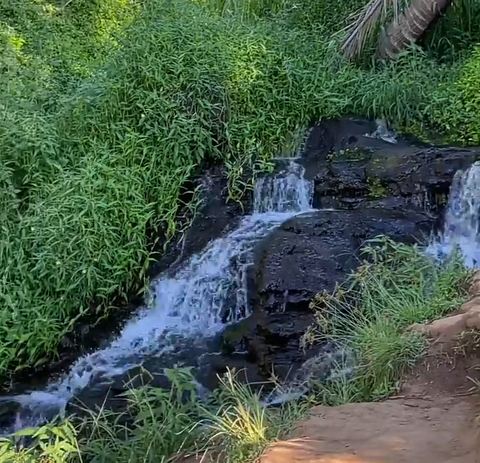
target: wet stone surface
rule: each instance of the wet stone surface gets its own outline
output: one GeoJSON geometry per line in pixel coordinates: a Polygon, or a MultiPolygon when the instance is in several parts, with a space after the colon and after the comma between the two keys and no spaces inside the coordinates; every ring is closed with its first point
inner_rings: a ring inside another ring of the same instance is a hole
{"type": "Polygon", "coordinates": [[[253,311],[282,312],[291,310],[306,311],[311,300],[316,293],[323,290],[332,291],[337,283],[341,283],[346,276],[357,267],[360,261],[359,251],[366,240],[371,239],[379,235],[386,235],[397,241],[409,243],[425,240],[431,230],[432,218],[420,212],[370,208],[366,209],[335,211],[317,211],[296,216],[283,224],[261,243],[257,250],[257,259],[254,272],[252,294],[253,311]]]}
{"type": "Polygon", "coordinates": [[[399,138],[396,145],[364,136],[373,131],[375,126],[373,122],[355,119],[344,119],[337,121],[328,121],[319,126],[313,126],[311,133],[311,141],[307,145],[307,150],[302,161],[306,168],[306,176],[315,182],[314,208],[346,208],[369,207],[373,204],[380,208],[385,201],[385,208],[390,208],[393,197],[401,207],[426,207],[433,212],[439,213],[446,200],[453,177],[457,170],[465,169],[480,157],[480,150],[454,147],[437,147],[399,138]]]}

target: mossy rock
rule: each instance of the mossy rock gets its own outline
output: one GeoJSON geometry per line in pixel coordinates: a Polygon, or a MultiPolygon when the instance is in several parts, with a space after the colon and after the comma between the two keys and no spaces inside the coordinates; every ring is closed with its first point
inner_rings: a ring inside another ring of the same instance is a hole
{"type": "Polygon", "coordinates": [[[330,162],[334,162],[357,161],[368,161],[372,156],[372,151],[368,149],[361,147],[355,147],[353,148],[341,149],[341,150],[329,152],[326,159],[330,162]]]}
{"type": "Polygon", "coordinates": [[[369,178],[367,179],[369,186],[369,197],[373,199],[378,199],[385,198],[387,195],[387,189],[378,178],[369,178]]]}
{"type": "Polygon", "coordinates": [[[366,165],[366,173],[368,178],[373,180],[377,179],[381,180],[396,179],[412,171],[418,166],[418,162],[410,155],[399,150],[391,151],[381,151],[374,153],[369,161],[366,165]]]}

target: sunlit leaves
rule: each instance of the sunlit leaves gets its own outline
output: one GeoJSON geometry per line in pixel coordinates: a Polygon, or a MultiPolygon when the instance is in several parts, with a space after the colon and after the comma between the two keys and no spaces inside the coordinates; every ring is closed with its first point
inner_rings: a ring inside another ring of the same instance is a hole
{"type": "Polygon", "coordinates": [[[66,463],[79,455],[76,437],[77,431],[70,422],[66,421],[58,425],[47,425],[37,428],[27,428],[18,432],[13,436],[0,438],[0,463],[66,463]]]}

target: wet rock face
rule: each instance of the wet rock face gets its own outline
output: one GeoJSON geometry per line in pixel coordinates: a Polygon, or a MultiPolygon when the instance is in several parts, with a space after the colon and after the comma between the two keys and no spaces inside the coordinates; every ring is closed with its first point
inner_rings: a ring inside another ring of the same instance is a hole
{"type": "Polygon", "coordinates": [[[228,330],[224,333],[225,343],[248,352],[248,366],[267,376],[273,367],[280,377],[291,377],[303,362],[325,348],[303,352],[299,340],[314,317],[308,308],[313,295],[323,290],[330,291],[358,266],[360,257],[359,252],[365,241],[379,235],[386,235],[397,241],[407,243],[426,242],[433,228],[438,225],[455,172],[469,167],[480,155],[480,150],[432,146],[399,137],[395,145],[366,135],[376,131],[375,122],[358,119],[342,119],[320,123],[312,127],[304,148],[304,154],[300,162],[306,169],[305,177],[314,182],[313,207],[320,210],[294,217],[275,230],[257,246],[255,264],[250,275],[250,301],[253,313],[249,320],[242,322],[241,332],[228,330]]]}
{"type": "Polygon", "coordinates": [[[0,402],[0,429],[9,429],[15,421],[15,415],[19,412],[21,407],[19,403],[13,401],[5,400],[0,402]]]}
{"type": "Polygon", "coordinates": [[[268,313],[262,310],[257,310],[250,317],[226,328],[220,335],[222,347],[222,353],[204,355],[200,360],[197,377],[201,383],[210,389],[216,388],[219,381],[217,375],[225,373],[228,368],[236,370],[240,380],[248,382],[253,386],[267,390],[273,386],[268,382],[271,378],[273,373],[281,379],[291,379],[306,359],[319,352],[321,348],[316,347],[304,352],[300,345],[300,339],[313,321],[313,314],[309,312],[294,311],[277,313],[268,313]]]}
{"type": "Polygon", "coordinates": [[[257,253],[257,262],[252,280],[252,301],[253,311],[260,310],[271,312],[308,310],[309,302],[316,293],[323,290],[332,291],[337,282],[341,283],[347,275],[359,265],[359,251],[365,241],[379,235],[386,235],[397,241],[412,243],[425,238],[431,230],[432,218],[419,212],[369,208],[365,209],[334,211],[317,211],[297,216],[289,220],[272,233],[259,247],[257,253]]]}
{"type": "Polygon", "coordinates": [[[365,136],[375,131],[375,123],[368,121],[353,119],[344,119],[337,121],[328,121],[312,128],[303,163],[307,171],[307,176],[315,182],[314,208],[340,208],[376,207],[397,208],[427,207],[436,213],[440,212],[447,198],[452,179],[456,171],[467,168],[476,160],[480,158],[480,150],[446,147],[437,147],[403,139],[394,144],[365,136]]]}
{"type": "Polygon", "coordinates": [[[149,274],[152,279],[162,272],[173,272],[177,269],[191,256],[202,251],[209,242],[223,235],[235,227],[239,220],[252,209],[252,196],[247,194],[243,197],[242,202],[228,201],[228,187],[227,174],[224,167],[214,167],[192,181],[188,189],[188,196],[182,199],[187,204],[193,200],[193,190],[197,189],[199,193],[197,197],[199,204],[193,214],[187,208],[184,212],[184,221],[193,220],[192,224],[182,233],[178,234],[177,239],[170,243],[166,251],[161,249],[158,261],[153,264],[149,270],[149,274]]]}

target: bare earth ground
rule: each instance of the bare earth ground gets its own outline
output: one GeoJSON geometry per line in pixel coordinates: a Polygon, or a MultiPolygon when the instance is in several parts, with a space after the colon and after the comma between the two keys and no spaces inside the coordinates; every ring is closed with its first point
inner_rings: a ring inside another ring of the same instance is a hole
{"type": "Polygon", "coordinates": [[[399,395],[383,402],[373,403],[350,404],[332,408],[319,406],[312,409],[310,418],[298,424],[287,440],[272,444],[260,459],[261,463],[473,463],[480,462],[480,410],[480,388],[476,387],[474,380],[480,379],[480,359],[475,348],[462,349],[462,344],[473,345],[464,338],[453,348],[451,343],[433,345],[429,355],[404,382],[399,395]]]}

